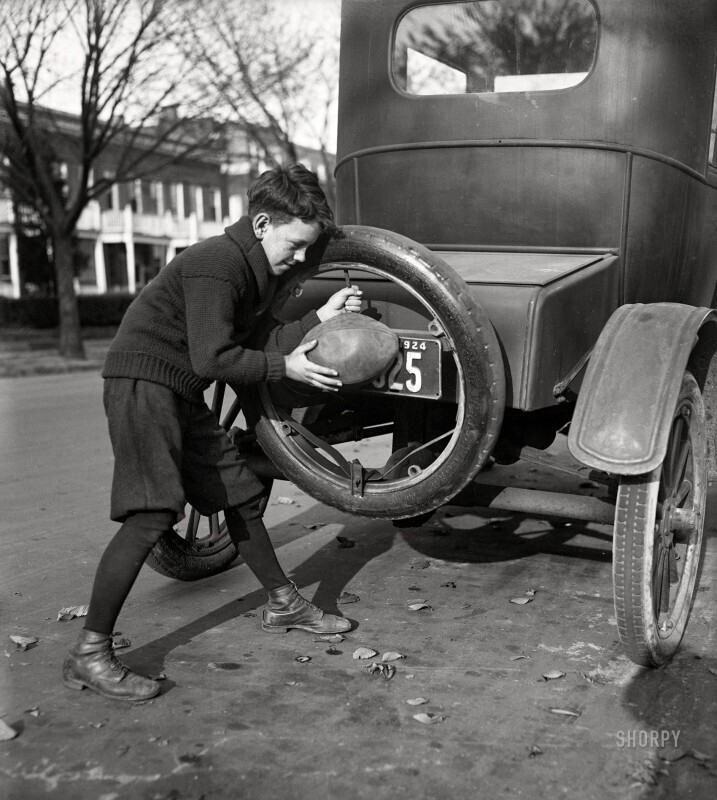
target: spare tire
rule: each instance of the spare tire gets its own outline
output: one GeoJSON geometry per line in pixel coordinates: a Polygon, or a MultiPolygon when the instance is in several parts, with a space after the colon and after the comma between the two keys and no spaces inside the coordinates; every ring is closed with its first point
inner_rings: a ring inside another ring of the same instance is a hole
{"type": "MultiPolygon", "coordinates": [[[[490,320],[462,278],[436,254],[406,237],[378,228],[347,225],[325,243],[318,258],[282,277],[273,311],[278,315],[287,298],[304,282],[322,273],[351,268],[353,281],[362,284],[355,271],[366,273],[373,279],[398,284],[400,291],[425,310],[426,318],[432,320],[427,329],[443,341],[443,348],[453,355],[456,377],[455,427],[443,437],[440,451],[434,449],[429,465],[419,458],[413,468],[384,472],[352,466],[351,470],[325,457],[309,429],[291,421],[290,392],[262,384],[243,391],[243,408],[254,427],[261,447],[284,476],[319,501],[349,513],[378,518],[401,519],[432,511],[446,503],[470,482],[487,461],[500,430],[505,402],[505,375],[499,346],[490,320]]],[[[365,397],[355,401],[366,403],[365,397]]]]}

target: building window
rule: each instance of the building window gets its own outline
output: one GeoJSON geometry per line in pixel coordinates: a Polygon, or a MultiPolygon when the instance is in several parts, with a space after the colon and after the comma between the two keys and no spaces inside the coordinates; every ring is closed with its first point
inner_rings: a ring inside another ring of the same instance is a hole
{"type": "Polygon", "coordinates": [[[11,282],[10,257],[9,238],[0,234],[0,283],[6,283],[11,282]]]}
{"type": "Polygon", "coordinates": [[[220,219],[219,210],[216,206],[216,193],[214,187],[208,186],[203,186],[202,189],[203,211],[203,219],[207,221],[217,221],[220,219]]]}
{"type": "Polygon", "coordinates": [[[474,2],[459,2],[418,6],[408,11],[399,21],[393,45],[392,74],[397,87],[411,95],[441,95],[558,90],[577,85],[586,77],[593,63],[597,47],[597,21],[594,8],[589,0],[545,0],[540,3],[527,4],[522,0],[478,0],[474,2]]]}
{"type": "MultiPolygon", "coordinates": [[[[113,183],[98,199],[99,203],[102,210],[117,210],[117,195],[116,187],[113,183]]],[[[111,179],[114,177],[112,173],[108,172],[103,172],[103,179],[111,179]]]]}
{"type": "Polygon", "coordinates": [[[128,287],[127,264],[127,258],[124,244],[106,243],[103,246],[108,291],[113,292],[127,291],[128,287]]]}
{"type": "Polygon", "coordinates": [[[96,286],[97,284],[94,257],[94,242],[86,239],[80,239],[76,242],[74,255],[75,261],[75,273],[81,286],[96,286]]]}
{"type": "Polygon", "coordinates": [[[134,247],[135,259],[135,270],[136,286],[138,290],[144,286],[156,276],[166,261],[166,249],[164,246],[141,243],[136,243],[134,247]]]}
{"type": "Polygon", "coordinates": [[[177,215],[178,208],[177,197],[177,184],[165,182],[163,185],[163,191],[165,211],[169,211],[173,216],[177,215]]]}
{"type": "Polygon", "coordinates": [[[195,187],[185,182],[182,186],[184,197],[184,214],[185,218],[190,217],[192,213],[196,212],[196,191],[195,187]]]}

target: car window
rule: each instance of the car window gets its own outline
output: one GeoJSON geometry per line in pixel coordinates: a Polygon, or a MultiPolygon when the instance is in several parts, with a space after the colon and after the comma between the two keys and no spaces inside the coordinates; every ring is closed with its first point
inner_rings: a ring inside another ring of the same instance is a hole
{"type": "Polygon", "coordinates": [[[560,90],[576,85],[586,77],[593,63],[597,47],[597,21],[594,7],[588,0],[479,0],[475,2],[461,2],[423,5],[412,8],[401,17],[396,29],[392,51],[392,75],[398,88],[412,95],[484,93],[560,90]]]}

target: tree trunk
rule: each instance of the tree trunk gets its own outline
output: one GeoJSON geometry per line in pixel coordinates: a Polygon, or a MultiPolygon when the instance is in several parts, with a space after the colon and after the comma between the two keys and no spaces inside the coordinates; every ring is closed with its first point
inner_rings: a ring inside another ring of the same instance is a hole
{"type": "Polygon", "coordinates": [[[60,234],[53,237],[53,244],[59,317],[59,354],[67,358],[84,359],[86,356],[81,333],[78,303],[74,287],[74,261],[71,235],[60,234]]]}

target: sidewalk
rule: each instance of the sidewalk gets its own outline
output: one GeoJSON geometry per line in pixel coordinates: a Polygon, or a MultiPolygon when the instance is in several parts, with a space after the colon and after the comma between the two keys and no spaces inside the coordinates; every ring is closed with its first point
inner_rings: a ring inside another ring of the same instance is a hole
{"type": "Polygon", "coordinates": [[[76,372],[81,371],[101,371],[105,356],[115,330],[91,329],[84,332],[86,359],[67,359],[59,355],[57,330],[14,329],[0,329],[0,378],[6,378],[76,372]]]}

